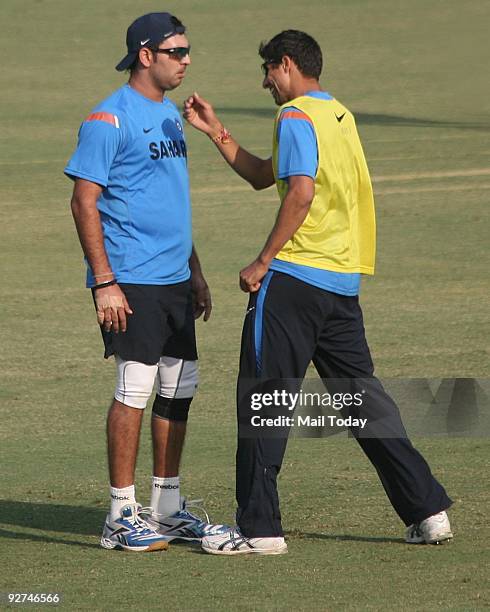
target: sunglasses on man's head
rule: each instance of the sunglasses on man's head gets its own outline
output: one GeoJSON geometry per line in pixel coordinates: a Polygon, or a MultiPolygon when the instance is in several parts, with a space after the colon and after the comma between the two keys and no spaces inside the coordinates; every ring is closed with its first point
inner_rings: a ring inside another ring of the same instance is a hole
{"type": "Polygon", "coordinates": [[[166,48],[162,48],[152,49],[156,53],[160,53],[168,55],[169,57],[181,60],[190,54],[191,46],[187,47],[180,47],[166,48]]]}

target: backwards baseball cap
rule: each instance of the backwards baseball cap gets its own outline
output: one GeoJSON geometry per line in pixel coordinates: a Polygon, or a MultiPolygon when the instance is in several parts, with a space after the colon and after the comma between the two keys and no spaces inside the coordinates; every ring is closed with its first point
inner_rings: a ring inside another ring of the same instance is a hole
{"type": "Polygon", "coordinates": [[[144,47],[148,47],[157,46],[165,39],[177,34],[183,34],[185,31],[185,27],[177,18],[166,12],[159,13],[150,13],[137,18],[129,27],[127,31],[126,41],[128,53],[119,63],[115,70],[122,71],[130,67],[136,58],[140,49],[144,47]]]}

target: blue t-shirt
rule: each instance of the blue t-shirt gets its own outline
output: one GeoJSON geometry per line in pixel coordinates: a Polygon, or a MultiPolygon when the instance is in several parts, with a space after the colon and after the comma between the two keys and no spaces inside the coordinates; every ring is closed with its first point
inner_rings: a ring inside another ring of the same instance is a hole
{"type": "MultiPolygon", "coordinates": [[[[113,271],[118,281],[124,283],[165,285],[186,281],[190,276],[188,261],[192,250],[191,208],[186,146],[181,117],[174,103],[164,97],[161,103],[148,99],[126,84],[97,106],[81,125],[77,148],[64,170],[66,175],[73,179],[78,177],[101,185],[103,189],[97,203],[103,230],[105,248],[113,271]]],[[[96,284],[88,266],[87,287],[96,284]]]]}
{"type": "MultiPolygon", "coordinates": [[[[277,133],[278,141],[278,178],[286,180],[288,177],[297,175],[308,176],[315,180],[318,164],[318,150],[315,132],[311,122],[300,118],[298,114],[290,111],[300,111],[296,107],[290,106],[283,109],[279,121],[277,133]]],[[[335,272],[275,259],[271,264],[270,269],[288,274],[317,287],[336,293],[349,296],[358,295],[360,287],[360,273],[353,273],[335,272]]],[[[328,92],[318,91],[312,91],[305,95],[320,99],[331,100],[332,96],[328,92]]]]}

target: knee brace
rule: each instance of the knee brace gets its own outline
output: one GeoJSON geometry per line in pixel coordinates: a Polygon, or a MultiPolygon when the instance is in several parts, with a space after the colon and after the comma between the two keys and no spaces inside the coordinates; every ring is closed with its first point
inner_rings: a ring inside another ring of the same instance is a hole
{"type": "Polygon", "coordinates": [[[153,406],[152,413],[153,416],[174,421],[186,422],[188,418],[188,414],[190,405],[198,385],[198,370],[196,361],[188,361],[171,357],[162,357],[158,365],[158,389],[153,406]]]}
{"type": "Polygon", "coordinates": [[[116,357],[117,379],[114,397],[118,401],[133,408],[144,409],[153,390],[154,383],[158,368],[158,364],[152,365],[147,365],[139,362],[122,360],[117,354],[116,357]]]}
{"type": "Polygon", "coordinates": [[[157,394],[154,401],[152,411],[152,416],[157,418],[166,419],[171,421],[186,422],[188,418],[188,414],[192,398],[179,398],[181,399],[163,397],[157,394]]]}

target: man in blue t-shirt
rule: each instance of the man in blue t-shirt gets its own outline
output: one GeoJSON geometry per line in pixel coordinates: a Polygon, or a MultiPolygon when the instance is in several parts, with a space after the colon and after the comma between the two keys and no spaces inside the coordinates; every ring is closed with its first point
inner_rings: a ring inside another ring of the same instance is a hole
{"type": "Polygon", "coordinates": [[[141,551],[165,549],[170,539],[200,540],[205,535],[225,532],[226,526],[204,523],[189,511],[180,495],[179,467],[189,409],[198,381],[194,319],[204,315],[205,322],[211,314],[211,297],[192,243],[191,211],[186,144],[180,115],[175,105],[164,94],[181,84],[190,61],[190,49],[183,24],[169,13],[151,13],[136,19],[127,30],[128,53],[115,69],[130,71],[130,81],[98,105],[82,123],[76,150],[65,168],[65,174],[75,181],[71,207],[87,264],[87,287],[91,288],[105,347],[105,357],[115,356],[117,375],[115,395],[108,416],[107,427],[111,504],[101,539],[102,547],[141,551]],[[152,434],[154,462],[150,510],[143,512],[135,497],[134,474],[143,411],[157,379],[157,392],[152,411],[152,434]]]}

